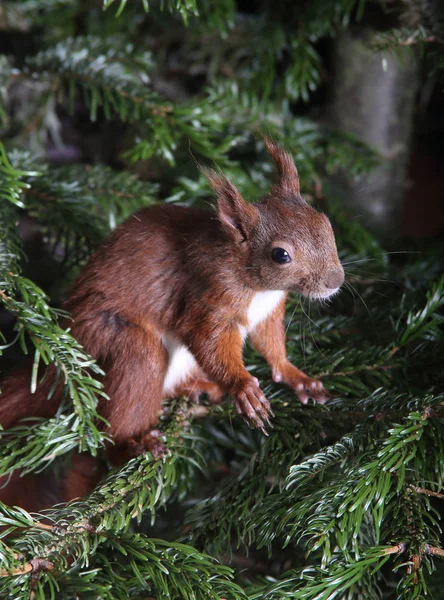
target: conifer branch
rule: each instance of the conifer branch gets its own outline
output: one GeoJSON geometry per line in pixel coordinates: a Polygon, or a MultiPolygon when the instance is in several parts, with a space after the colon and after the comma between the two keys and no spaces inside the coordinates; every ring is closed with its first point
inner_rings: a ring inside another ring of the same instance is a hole
{"type": "MultiPolygon", "coordinates": [[[[190,16],[199,16],[198,6],[196,0],[167,0],[166,4],[167,10],[173,13],[177,12],[182,18],[186,25],[190,16]]],[[[117,2],[119,5],[116,13],[116,17],[119,17],[127,4],[128,0],[102,0],[104,11],[117,2]]],[[[150,0],[141,0],[141,4],[145,13],[150,10],[150,0]]],[[[164,3],[160,6],[164,9],[164,3]]]]}
{"type": "MultiPolygon", "coordinates": [[[[362,557],[354,562],[348,564],[338,560],[333,563],[327,571],[318,567],[312,566],[285,574],[282,580],[271,583],[266,583],[253,589],[249,596],[249,600],[276,600],[283,597],[296,600],[328,600],[333,597],[342,597],[356,585],[359,591],[359,583],[363,584],[364,590],[366,577],[371,572],[373,577],[378,573],[389,559],[391,550],[398,551],[399,546],[392,547],[380,546],[369,549],[363,553],[362,557]]],[[[367,588],[367,599],[378,597],[372,594],[371,588],[367,588]]]]}
{"type": "Polygon", "coordinates": [[[29,214],[35,219],[51,253],[59,260],[65,272],[71,267],[82,263],[112,229],[138,209],[151,205],[156,201],[157,185],[141,182],[133,174],[118,172],[102,165],[88,166],[71,165],[64,167],[50,167],[41,160],[37,161],[28,153],[17,151],[11,153],[12,164],[17,168],[38,168],[44,177],[26,177],[26,182],[30,187],[23,196],[23,202],[29,214]]]}
{"type": "MultiPolygon", "coordinates": [[[[26,527],[27,533],[15,537],[12,545],[22,557],[31,555],[28,565],[36,560],[52,566],[40,574],[40,579],[57,582],[57,573],[66,571],[68,564],[83,566],[88,561],[94,563],[96,551],[100,562],[101,552],[109,551],[133,557],[131,562],[121,567],[127,578],[133,576],[144,586],[154,586],[154,590],[165,589],[165,593],[172,594],[173,589],[181,590],[184,598],[217,598],[223,587],[226,597],[235,600],[245,598],[242,590],[230,581],[231,573],[230,569],[220,566],[193,548],[174,542],[165,542],[126,532],[132,519],[140,520],[144,512],[150,511],[154,520],[155,509],[163,505],[180,484],[180,472],[186,466],[201,467],[199,455],[193,450],[194,439],[181,430],[184,424],[183,418],[173,419],[167,431],[168,445],[170,452],[162,462],[147,454],[131,461],[119,472],[111,473],[103,483],[90,496],[70,503],[64,507],[45,512],[44,516],[52,525],[42,524],[24,511],[2,507],[5,516],[0,516],[0,524],[9,528],[3,535],[9,534],[17,527],[26,527]],[[163,575],[168,570],[170,574],[168,582],[163,575]],[[187,444],[182,443],[185,436],[187,444]],[[177,560],[181,566],[175,566],[177,560]]],[[[11,566],[9,574],[15,577],[34,573],[28,566],[20,567],[11,566]]],[[[12,585],[23,586],[23,579],[12,585]]]]}
{"type": "MultiPolygon", "coordinates": [[[[414,312],[410,311],[406,317],[406,322],[404,330],[400,331],[399,344],[404,345],[410,343],[416,339],[426,335],[430,335],[435,331],[442,328],[444,324],[444,316],[440,313],[440,309],[444,304],[444,276],[441,276],[437,281],[433,282],[427,293],[427,302],[423,308],[414,312]]],[[[397,322],[401,325],[403,317],[397,322]]]]}
{"type": "Polygon", "coordinates": [[[418,45],[423,46],[427,44],[444,44],[444,38],[440,37],[429,29],[419,24],[419,27],[412,28],[407,27],[396,29],[392,29],[388,32],[380,33],[373,43],[374,48],[380,51],[396,51],[396,46],[414,46],[418,45]]]}
{"type": "MultiPolygon", "coordinates": [[[[49,307],[47,296],[40,288],[20,274],[19,261],[23,253],[14,225],[14,207],[4,201],[0,211],[0,298],[7,309],[17,316],[15,328],[18,340],[24,352],[28,353],[27,338],[34,344],[36,355],[35,366],[41,360],[47,365],[52,364],[56,367],[55,386],[59,380],[64,387],[66,395],[72,403],[73,413],[66,416],[61,416],[44,423],[30,426],[19,426],[0,434],[0,454],[2,458],[1,474],[7,474],[20,465],[25,471],[40,469],[56,456],[75,447],[95,453],[106,437],[97,427],[100,418],[96,412],[98,397],[104,396],[100,384],[91,374],[103,374],[101,370],[69,333],[58,325],[58,318],[63,313],[49,307]]],[[[2,164],[7,173],[6,181],[9,192],[4,195],[15,204],[22,201],[17,191],[23,187],[20,178],[33,173],[14,170],[3,153],[2,164]]],[[[30,393],[37,379],[37,370],[34,378],[30,383],[30,393]]]]}
{"type": "MultiPolygon", "coordinates": [[[[378,165],[381,157],[354,137],[294,114],[324,79],[323,41],[362,18],[364,0],[311,0],[294,11],[292,3],[266,3],[238,15],[234,1],[173,0],[164,3],[103,0],[104,12],[76,0],[6,2],[0,9],[0,27],[13,42],[18,30],[27,42],[14,57],[0,57],[0,121],[9,156],[0,148],[0,301],[16,315],[16,340],[26,350],[37,349],[30,389],[34,389],[46,363],[66,389],[62,408],[54,419],[21,422],[0,434],[0,473],[40,471],[64,454],[85,450],[94,455],[104,442],[96,410],[102,391],[95,379],[101,371],[58,321],[70,317],[51,307],[45,293],[22,275],[23,250],[16,223],[26,210],[63,277],[83,262],[107,233],[131,213],[160,199],[188,204],[208,204],[210,190],[192,168],[189,155],[216,161],[250,202],[268,191],[271,177],[269,158],[257,133],[264,130],[294,154],[306,197],[322,205],[333,220],[340,256],[347,269],[347,288],[329,305],[321,307],[292,298],[288,302],[287,349],[293,363],[311,375],[321,377],[334,398],[325,406],[300,405],[293,391],[272,382],[269,366],[249,347],[245,352],[245,366],[259,379],[276,415],[268,439],[247,427],[230,404],[189,406],[179,400],[162,424],[171,453],[161,462],[147,454],[110,473],[89,496],[34,516],[16,507],[0,506],[0,596],[37,600],[46,598],[124,600],[156,597],[164,600],[327,599],[379,600],[398,585],[397,596],[411,600],[442,589],[443,574],[439,514],[444,466],[444,411],[442,365],[444,283],[440,250],[393,256],[356,220],[351,218],[329,184],[328,175],[342,169],[357,177],[378,165]],[[98,164],[55,167],[36,157],[46,153],[49,139],[56,146],[91,129],[95,161],[118,165],[123,157],[96,148],[119,119],[125,160],[150,160],[136,167],[143,178],[159,181],[159,187],[98,164]],[[233,565],[244,565],[241,553],[245,545],[253,558],[241,589],[231,581],[233,572],[195,548],[236,556],[233,565]],[[167,508],[168,541],[157,539],[165,526],[159,508],[167,508]],[[263,559],[262,546],[273,549],[271,560],[263,559]],[[185,530],[181,515],[191,506],[185,530]],[[258,557],[267,580],[259,579],[258,557]]],[[[419,18],[407,29],[389,29],[380,36],[383,51],[421,48],[433,66],[435,79],[442,68],[440,18],[419,18]]],[[[414,1],[408,5],[418,10],[437,4],[414,1]]]]}

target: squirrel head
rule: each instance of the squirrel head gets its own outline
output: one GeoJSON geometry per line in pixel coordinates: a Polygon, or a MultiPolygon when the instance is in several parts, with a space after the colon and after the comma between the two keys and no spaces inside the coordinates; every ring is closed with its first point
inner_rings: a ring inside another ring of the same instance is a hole
{"type": "Polygon", "coordinates": [[[344,280],[344,270],[339,260],[333,231],[329,219],[309,205],[301,196],[298,173],[291,155],[268,138],[264,138],[265,145],[276,166],[277,177],[269,192],[261,201],[254,204],[247,203],[236,188],[223,174],[212,171],[204,171],[217,195],[217,215],[224,231],[234,245],[241,268],[245,269],[245,282],[255,289],[295,291],[305,296],[316,299],[327,298],[336,293],[344,280]]]}

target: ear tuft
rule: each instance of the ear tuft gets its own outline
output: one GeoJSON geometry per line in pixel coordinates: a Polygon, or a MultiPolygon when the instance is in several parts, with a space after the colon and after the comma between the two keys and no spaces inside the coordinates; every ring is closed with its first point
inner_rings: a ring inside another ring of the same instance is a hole
{"type": "Polygon", "coordinates": [[[218,172],[201,166],[201,171],[207,178],[210,185],[217,195],[217,212],[219,219],[224,227],[232,234],[241,241],[248,239],[248,235],[251,228],[256,222],[258,218],[257,208],[245,201],[237,189],[222,172],[218,172]]]}
{"type": "Polygon", "coordinates": [[[271,156],[275,164],[277,173],[277,180],[276,185],[289,189],[298,194],[300,191],[298,172],[293,159],[291,155],[270,138],[266,136],[262,137],[268,152],[271,156]]]}
{"type": "Polygon", "coordinates": [[[208,180],[211,187],[216,193],[218,197],[218,199],[223,198],[234,205],[238,203],[245,203],[238,190],[237,189],[222,172],[218,172],[212,169],[204,167],[200,167],[201,172],[203,173],[208,180]]]}

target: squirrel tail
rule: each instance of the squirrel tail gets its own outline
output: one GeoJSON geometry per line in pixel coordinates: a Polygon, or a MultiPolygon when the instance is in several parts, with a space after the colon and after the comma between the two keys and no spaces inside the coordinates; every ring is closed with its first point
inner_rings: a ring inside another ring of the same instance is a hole
{"type": "Polygon", "coordinates": [[[31,392],[31,369],[29,364],[27,368],[17,370],[9,375],[2,381],[0,397],[0,425],[5,429],[12,427],[16,422],[24,418],[40,417],[49,418],[55,415],[60,402],[63,385],[62,377],[58,382],[56,368],[52,365],[47,368],[34,393],[31,392]]]}
{"type": "MultiPolygon", "coordinates": [[[[61,502],[65,502],[89,493],[98,482],[103,473],[98,460],[88,455],[73,455],[71,464],[61,477],[50,468],[39,474],[33,473],[22,476],[20,469],[7,476],[0,477],[0,501],[6,504],[19,506],[28,511],[37,512],[61,502]]],[[[8,429],[24,418],[49,418],[54,416],[59,406],[63,387],[62,377],[57,382],[55,366],[49,366],[34,393],[30,390],[31,385],[30,378],[31,369],[29,364],[27,369],[18,370],[6,377],[2,382],[0,397],[0,423],[3,429],[8,429]]]]}
{"type": "Polygon", "coordinates": [[[104,474],[104,469],[98,460],[88,455],[82,455],[74,454],[71,464],[61,477],[57,477],[55,472],[50,469],[42,473],[32,473],[21,477],[21,470],[16,470],[9,476],[0,477],[0,502],[13,506],[18,506],[29,512],[39,512],[59,503],[67,502],[75,498],[84,496],[92,491],[104,474]]]}

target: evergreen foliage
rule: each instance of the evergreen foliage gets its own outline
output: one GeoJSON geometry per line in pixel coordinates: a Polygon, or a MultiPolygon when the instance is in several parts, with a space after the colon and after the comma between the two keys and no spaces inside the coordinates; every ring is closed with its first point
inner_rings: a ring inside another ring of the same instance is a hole
{"type": "MultiPolygon", "coordinates": [[[[357,139],[293,112],[295,102],[307,101],[320,84],[324,68],[318,43],[364,17],[364,0],[313,0],[294,10],[293,2],[264,2],[260,10],[239,14],[233,1],[170,0],[166,2],[105,0],[100,8],[78,0],[8,1],[0,7],[0,28],[13,39],[18,31],[30,40],[29,45],[0,59],[0,298],[7,311],[15,316],[14,336],[1,338],[6,359],[18,348],[34,357],[30,394],[41,376],[40,363],[54,366],[65,390],[65,401],[54,419],[26,421],[0,434],[0,475],[63,468],[75,450],[96,455],[105,441],[96,408],[102,392],[100,368],[69,333],[69,316],[57,307],[61,290],[65,290],[88,256],[107,233],[136,209],[155,202],[206,203],[212,195],[192,160],[217,162],[251,202],[266,190],[273,174],[258,133],[264,130],[281,141],[295,156],[305,196],[325,209],[332,218],[348,281],[343,292],[323,307],[295,297],[288,302],[287,349],[293,362],[312,376],[321,378],[334,397],[327,405],[300,405],[294,393],[273,382],[267,365],[249,346],[245,351],[246,366],[259,378],[276,416],[268,436],[248,428],[230,404],[193,406],[182,399],[169,402],[160,426],[170,453],[159,461],[148,453],[109,473],[91,495],[34,516],[17,507],[0,506],[0,598],[130,598],[242,600],[277,599],[320,600],[440,597],[444,575],[440,520],[444,495],[444,376],[442,372],[444,283],[440,248],[389,252],[344,210],[329,183],[329,176],[343,168],[356,178],[372,169],[382,159],[357,139]],[[119,143],[112,153],[91,152],[90,164],[57,165],[47,157],[48,147],[60,148],[63,118],[88,122],[83,135],[105,136],[110,129],[119,143]],[[25,250],[18,223],[30,217],[58,274],[52,290],[44,290],[27,276],[25,250]]],[[[380,35],[381,49],[422,42],[434,69],[441,67],[442,57],[432,60],[442,39],[428,2],[416,1],[416,20],[380,35]]]]}

